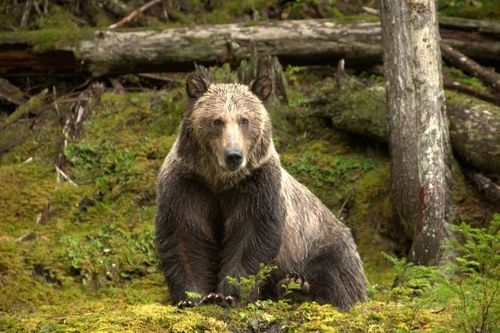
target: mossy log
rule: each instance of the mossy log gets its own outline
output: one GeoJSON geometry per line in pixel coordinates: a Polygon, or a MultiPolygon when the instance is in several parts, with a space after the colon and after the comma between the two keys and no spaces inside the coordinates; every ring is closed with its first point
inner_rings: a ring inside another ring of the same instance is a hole
{"type": "MultiPolygon", "coordinates": [[[[334,64],[340,59],[344,57],[349,67],[367,67],[382,61],[381,28],[379,22],[337,22],[330,20],[299,20],[297,21],[280,21],[257,23],[253,25],[237,24],[210,25],[168,29],[161,31],[78,31],[72,32],[42,31],[6,33],[0,35],[0,74],[39,73],[62,73],[89,72],[95,75],[130,73],[137,72],[157,72],[191,70],[194,63],[210,65],[231,61],[236,62],[250,56],[253,46],[260,53],[275,56],[284,64],[334,64]]],[[[450,45],[476,60],[498,65],[500,57],[500,41],[490,36],[484,36],[476,31],[460,31],[460,34],[449,34],[443,38],[450,45]]]]}
{"type": "MultiPolygon", "coordinates": [[[[487,173],[500,174],[500,107],[474,98],[447,91],[446,96],[446,102],[451,142],[454,153],[462,160],[472,167],[487,173]]],[[[320,101],[324,106],[323,114],[327,114],[335,127],[383,142],[387,142],[388,135],[387,118],[385,99],[385,88],[381,85],[375,85],[368,88],[358,82],[353,84],[352,81],[337,91],[326,101],[320,101]]]]}

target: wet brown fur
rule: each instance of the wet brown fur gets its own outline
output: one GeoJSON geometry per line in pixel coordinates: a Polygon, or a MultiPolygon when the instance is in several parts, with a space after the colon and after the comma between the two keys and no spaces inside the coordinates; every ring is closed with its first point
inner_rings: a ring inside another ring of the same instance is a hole
{"type": "MultiPolygon", "coordinates": [[[[249,86],[238,84],[212,84],[198,72],[187,78],[187,89],[190,100],[182,121],[179,137],[164,162],[158,178],[158,210],[156,224],[159,259],[168,284],[172,299],[176,302],[184,300],[186,291],[195,291],[205,295],[211,292],[235,295],[239,292],[226,282],[225,276],[239,277],[257,272],[260,263],[275,263],[280,268],[273,284],[285,274],[293,272],[303,275],[311,286],[311,297],[321,303],[330,303],[344,310],[348,309],[355,303],[366,299],[366,282],[360,258],[350,232],[307,188],[299,183],[280,166],[279,157],[273,145],[270,117],[262,102],[270,93],[270,81],[264,77],[249,86]],[[231,172],[224,167],[221,157],[226,145],[236,145],[242,150],[246,161],[241,169],[231,172]],[[214,126],[214,119],[222,119],[224,126],[214,126]],[[241,118],[248,118],[248,125],[242,125],[241,118]]],[[[272,291],[260,297],[275,297],[272,291]]]]}

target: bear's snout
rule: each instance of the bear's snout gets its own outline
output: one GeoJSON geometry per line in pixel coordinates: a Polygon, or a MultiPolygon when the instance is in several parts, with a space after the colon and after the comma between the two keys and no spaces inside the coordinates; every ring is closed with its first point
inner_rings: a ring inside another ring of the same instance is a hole
{"type": "Polygon", "coordinates": [[[242,164],[243,160],[243,155],[241,151],[237,149],[226,149],[225,152],[224,156],[225,162],[226,165],[229,170],[234,171],[238,169],[242,164]]]}

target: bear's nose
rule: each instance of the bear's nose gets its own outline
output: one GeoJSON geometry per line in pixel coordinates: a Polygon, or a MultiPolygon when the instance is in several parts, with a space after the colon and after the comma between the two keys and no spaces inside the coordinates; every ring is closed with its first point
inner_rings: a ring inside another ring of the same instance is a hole
{"type": "Polygon", "coordinates": [[[229,169],[233,171],[235,170],[242,164],[243,158],[242,152],[236,149],[229,149],[225,151],[225,161],[229,169]]]}

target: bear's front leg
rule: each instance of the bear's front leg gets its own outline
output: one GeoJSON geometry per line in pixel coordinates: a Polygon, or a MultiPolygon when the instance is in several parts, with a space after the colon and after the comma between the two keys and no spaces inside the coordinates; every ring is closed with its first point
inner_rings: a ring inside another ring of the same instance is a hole
{"type": "Polygon", "coordinates": [[[191,300],[187,297],[186,292],[195,292],[204,296],[217,290],[217,272],[219,264],[218,252],[220,247],[217,243],[214,228],[217,222],[221,220],[218,205],[212,193],[200,183],[192,180],[172,176],[163,178],[158,185],[158,209],[156,219],[156,236],[158,256],[161,268],[164,274],[172,301],[180,306],[189,306],[197,300],[191,300]]]}
{"type": "Polygon", "coordinates": [[[236,287],[229,284],[226,277],[230,276],[236,278],[257,273],[261,263],[270,264],[277,254],[281,244],[283,226],[285,218],[285,210],[284,201],[280,193],[281,185],[281,175],[279,165],[269,163],[263,166],[233,188],[224,192],[221,197],[221,207],[224,220],[224,234],[221,267],[218,278],[219,282],[217,290],[220,294],[238,297],[239,293],[236,287]]]}

